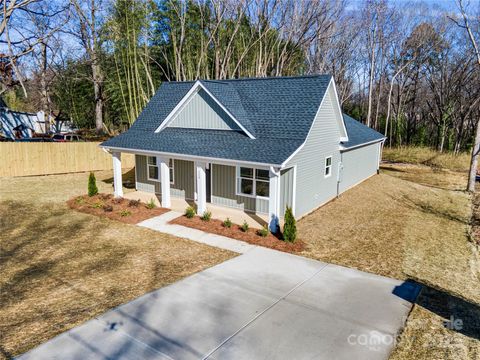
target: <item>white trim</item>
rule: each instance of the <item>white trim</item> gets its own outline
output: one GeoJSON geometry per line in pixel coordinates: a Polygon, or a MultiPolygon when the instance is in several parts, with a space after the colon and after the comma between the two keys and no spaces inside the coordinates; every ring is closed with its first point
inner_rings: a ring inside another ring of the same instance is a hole
{"type": "Polygon", "coordinates": [[[325,156],[324,161],[324,178],[328,178],[332,175],[333,163],[333,155],[327,155],[329,156],[325,156]],[[327,165],[327,159],[330,159],[330,165],[327,165]],[[329,170],[328,174],[326,174],[327,167],[329,170]]]}
{"type": "MultiPolygon", "coordinates": [[[[335,83],[332,76],[332,78],[324,94],[311,125],[304,142],[300,146],[281,164],[281,168],[284,168],[292,159],[298,152],[302,150],[308,140],[314,125],[316,121],[320,111],[321,110],[325,99],[328,93],[331,84],[333,83],[336,100],[338,106],[340,110],[341,121],[343,125],[343,129],[347,135],[345,124],[343,120],[343,113],[341,110],[338,99],[338,96],[336,92],[335,83]]],[[[345,137],[340,137],[340,142],[348,141],[348,135],[345,137]]]]}
{"type": "MultiPolygon", "coordinates": [[[[213,164],[211,163],[207,163],[207,169],[209,170],[210,178],[210,203],[212,203],[213,182],[213,178],[212,173],[213,175],[213,164]]],[[[208,204],[208,201],[207,202],[208,204]]]]}
{"type": "Polygon", "coordinates": [[[134,161],[135,167],[134,165],[135,173],[135,190],[138,191],[137,184],[138,175],[137,174],[138,169],[137,162],[137,158],[134,154],[134,161]]]}
{"type": "Polygon", "coordinates": [[[340,145],[339,149],[341,152],[345,152],[365,146],[377,143],[378,142],[384,142],[386,138],[380,138],[382,139],[378,139],[363,143],[350,147],[345,147],[341,145],[340,145]]]}
{"type": "Polygon", "coordinates": [[[331,83],[332,81],[333,85],[333,88],[337,105],[339,112],[341,120],[343,127],[344,134],[345,136],[340,138],[341,143],[342,142],[344,142],[348,141],[348,135],[343,117],[343,111],[342,111],[336,88],[335,82],[332,75],[331,83]]]}
{"type": "Polygon", "coordinates": [[[264,163],[252,162],[241,160],[226,159],[210,157],[205,157],[193,155],[189,155],[166,152],[151,151],[145,150],[136,149],[105,146],[100,146],[101,148],[105,148],[114,151],[118,151],[122,152],[135,154],[148,156],[152,156],[163,155],[173,157],[180,160],[186,160],[195,161],[199,160],[207,162],[214,162],[221,165],[234,165],[243,164],[251,166],[255,166],[258,168],[267,169],[270,167],[284,167],[280,164],[272,164],[264,163]]]}
{"type": "Polygon", "coordinates": [[[269,228],[271,232],[277,231],[279,227],[279,220],[280,216],[279,212],[280,208],[281,174],[280,170],[276,171],[272,166],[269,171],[269,228]]]}
{"type": "Polygon", "coordinates": [[[174,160],[173,158],[169,158],[169,163],[171,160],[171,167],[170,167],[170,163],[168,164],[169,170],[169,172],[171,168],[172,171],[172,176],[170,176],[170,184],[173,185],[175,184],[174,179],[175,181],[175,167],[174,160]]]}
{"type": "Polygon", "coordinates": [[[256,170],[269,170],[265,169],[257,168],[253,167],[249,167],[237,165],[236,167],[235,186],[235,195],[245,197],[252,198],[256,199],[269,200],[269,197],[264,196],[256,195],[256,181],[260,181],[269,184],[269,180],[265,180],[261,179],[257,180],[256,175],[256,170]],[[248,180],[252,180],[253,186],[252,190],[252,194],[245,194],[240,192],[238,187],[239,179],[241,179],[242,178],[248,180]],[[243,177],[240,176],[240,169],[241,167],[250,168],[253,170],[253,176],[251,179],[243,177]]]}
{"type": "Polygon", "coordinates": [[[198,197],[196,202],[197,204],[197,214],[202,215],[207,211],[206,192],[206,162],[195,162],[195,172],[197,180],[197,184],[198,188],[197,189],[198,197]]]}
{"type": "Polygon", "coordinates": [[[297,177],[297,165],[294,165],[293,168],[293,175],[292,194],[292,212],[295,218],[296,212],[296,195],[297,177]]]}
{"type": "MultiPolygon", "coordinates": [[[[151,156],[153,155],[148,155],[146,160],[147,164],[147,180],[157,182],[161,182],[160,177],[161,179],[160,170],[160,165],[158,164],[158,160],[157,156],[161,156],[162,155],[151,156]],[[150,178],[149,167],[156,167],[157,169],[158,177],[157,179],[153,178],[150,178]],[[148,159],[149,157],[154,158],[156,158],[157,165],[149,164],[149,163],[148,159]]],[[[174,175],[170,177],[170,184],[172,185],[176,184],[174,182],[175,175],[174,170],[174,159],[169,157],[169,161],[173,162],[171,168],[169,162],[169,169],[172,169],[172,175],[174,175]]]]}
{"type": "Polygon", "coordinates": [[[156,156],[147,156],[146,160],[147,166],[147,180],[156,182],[160,182],[160,170],[156,156]],[[158,178],[151,178],[149,168],[151,167],[156,167],[157,169],[158,178]],[[149,163],[149,158],[155,158],[156,164],[154,165],[149,163]]]}
{"type": "Polygon", "coordinates": [[[169,114],[165,119],[159,126],[155,131],[155,134],[159,132],[163,129],[168,126],[178,113],[191,99],[195,95],[202,89],[219,105],[222,109],[251,139],[255,139],[255,137],[238,121],[218,99],[198,80],[197,80],[192,87],[169,114]]]}
{"type": "Polygon", "coordinates": [[[121,156],[121,152],[113,152],[112,154],[113,168],[114,182],[113,180],[114,186],[114,194],[115,198],[123,197],[123,188],[122,173],[121,156]]]}
{"type": "Polygon", "coordinates": [[[284,168],[288,163],[305,145],[308,140],[309,137],[315,123],[323,104],[327,94],[329,85],[326,90],[321,101],[314,118],[311,125],[304,142],[281,164],[281,168],[284,168]]]}

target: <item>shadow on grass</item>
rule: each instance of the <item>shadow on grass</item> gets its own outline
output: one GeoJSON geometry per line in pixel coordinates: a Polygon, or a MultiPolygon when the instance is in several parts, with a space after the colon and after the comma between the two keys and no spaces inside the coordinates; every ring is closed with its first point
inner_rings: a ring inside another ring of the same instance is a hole
{"type": "Polygon", "coordinates": [[[71,210],[58,205],[8,201],[0,203],[0,211],[5,214],[9,214],[8,218],[2,217],[0,224],[1,239],[0,244],[0,281],[0,317],[5,316],[8,321],[3,323],[0,340],[0,358],[12,358],[12,353],[17,354],[59,333],[71,323],[80,320],[87,320],[88,312],[109,301],[108,297],[101,299],[79,285],[94,274],[110,274],[121,267],[129,249],[106,246],[104,242],[98,240],[101,229],[95,219],[88,216],[79,215],[71,210]],[[50,296],[59,287],[66,290],[47,307],[36,307],[34,311],[23,313],[13,317],[17,305],[50,296]],[[29,332],[28,328],[36,323],[49,324],[49,331],[41,335],[29,332]],[[17,332],[23,332],[24,343],[13,343],[17,332]],[[63,306],[72,298],[76,298],[74,306],[63,306]]]}
{"type": "MultiPolygon", "coordinates": [[[[403,196],[400,201],[402,201],[407,206],[412,209],[416,209],[424,213],[432,215],[448,220],[458,222],[462,224],[469,225],[470,223],[469,219],[466,218],[452,212],[444,209],[440,209],[417,199],[413,199],[407,196],[403,196]]],[[[390,197],[395,200],[400,200],[392,196],[390,197]]]]}
{"type": "MultiPolygon", "coordinates": [[[[123,173],[122,174],[122,180],[123,186],[130,189],[135,187],[135,167],[123,173]]],[[[108,184],[112,184],[113,186],[113,181],[114,181],[113,177],[108,177],[110,178],[102,179],[101,181],[108,184]]]]}
{"type": "Polygon", "coordinates": [[[480,340],[480,305],[450,294],[443,290],[435,289],[428,285],[420,283],[411,279],[407,279],[402,285],[398,286],[394,289],[393,293],[401,298],[420,306],[444,319],[444,326],[449,329],[457,332],[476,340],[480,340]],[[422,289],[417,292],[417,297],[412,290],[413,288],[422,289]]]}

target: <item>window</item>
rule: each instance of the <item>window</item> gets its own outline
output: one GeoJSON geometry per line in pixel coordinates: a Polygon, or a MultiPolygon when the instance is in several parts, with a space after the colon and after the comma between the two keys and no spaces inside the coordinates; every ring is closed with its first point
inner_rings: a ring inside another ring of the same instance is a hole
{"type": "Polygon", "coordinates": [[[243,167],[239,167],[237,170],[237,195],[243,195],[253,197],[269,197],[269,170],[258,169],[243,167]]]}
{"type": "MultiPolygon", "coordinates": [[[[148,180],[155,181],[160,181],[160,176],[159,167],[157,163],[157,158],[153,156],[149,156],[147,159],[147,176],[148,180]]],[[[174,163],[173,159],[169,158],[169,163],[170,183],[173,184],[174,182],[174,163]]]]}
{"type": "Polygon", "coordinates": [[[329,156],[325,158],[325,171],[324,175],[325,177],[329,177],[331,175],[332,169],[332,156],[329,156]]]}

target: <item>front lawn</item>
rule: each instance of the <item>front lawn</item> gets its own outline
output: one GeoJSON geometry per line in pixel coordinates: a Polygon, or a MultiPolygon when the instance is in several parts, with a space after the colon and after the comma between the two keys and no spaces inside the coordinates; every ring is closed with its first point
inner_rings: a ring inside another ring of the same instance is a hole
{"type": "MultiPolygon", "coordinates": [[[[0,255],[0,358],[9,358],[26,351],[35,346],[116,306],[129,301],[141,295],[233,257],[233,253],[135,226],[71,210],[64,203],[73,196],[86,194],[88,173],[34,177],[0,179],[0,255]]],[[[101,192],[112,192],[111,185],[103,181],[108,178],[109,173],[98,173],[97,184],[101,192]]]]}
{"type": "Polygon", "coordinates": [[[471,359],[480,357],[480,261],[478,249],[469,236],[471,215],[471,196],[461,190],[465,188],[466,173],[424,165],[404,164],[389,165],[380,174],[369,179],[298,222],[298,236],[307,241],[307,248],[302,254],[309,257],[399,279],[411,279],[426,286],[408,319],[407,325],[391,358],[396,359],[471,359]],[[461,318],[463,322],[462,328],[445,327],[443,322],[461,318]]]}

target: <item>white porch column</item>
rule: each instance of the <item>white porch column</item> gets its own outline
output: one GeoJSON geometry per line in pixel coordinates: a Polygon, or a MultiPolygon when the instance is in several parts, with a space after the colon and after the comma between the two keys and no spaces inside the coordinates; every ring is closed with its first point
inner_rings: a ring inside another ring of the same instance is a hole
{"type": "Polygon", "coordinates": [[[113,164],[114,186],[114,195],[116,198],[121,197],[123,197],[122,180],[121,154],[120,152],[112,152],[113,164]]]}
{"type": "Polygon", "coordinates": [[[269,183],[269,228],[272,233],[274,233],[278,230],[279,224],[279,218],[280,196],[280,171],[277,172],[272,166],[269,172],[269,178],[270,176],[269,183]]]}
{"type": "Polygon", "coordinates": [[[195,165],[196,176],[197,192],[197,214],[202,215],[207,210],[206,205],[206,162],[196,162],[195,165]]]}
{"type": "Polygon", "coordinates": [[[161,185],[161,191],[162,207],[167,208],[171,208],[170,189],[170,174],[169,163],[170,159],[166,157],[157,156],[157,164],[159,168],[161,185]]]}

